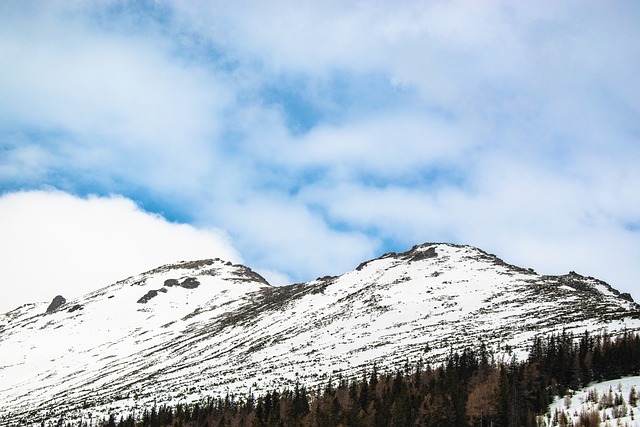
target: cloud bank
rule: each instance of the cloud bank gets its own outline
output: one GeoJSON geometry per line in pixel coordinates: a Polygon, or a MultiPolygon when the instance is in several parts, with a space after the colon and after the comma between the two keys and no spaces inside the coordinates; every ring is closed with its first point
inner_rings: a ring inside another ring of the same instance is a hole
{"type": "Polygon", "coordinates": [[[58,293],[69,299],[136,274],[176,261],[219,257],[234,262],[239,262],[240,258],[223,233],[213,229],[197,229],[193,226],[168,222],[158,215],[145,212],[131,200],[120,197],[98,197],[80,198],[56,191],[28,191],[0,196],[0,233],[3,237],[0,252],[2,267],[3,294],[0,309],[2,313],[29,302],[51,301],[58,293]]]}
{"type": "Polygon", "coordinates": [[[553,275],[573,270],[600,278],[640,299],[640,203],[639,84],[640,9],[633,3],[469,1],[340,2],[336,1],[277,2],[161,1],[141,3],[115,2],[5,2],[0,9],[0,191],[8,195],[17,190],[51,187],[77,196],[119,194],[174,222],[223,230],[247,264],[283,280],[299,281],[350,270],[362,260],[429,240],[477,245],[511,262],[553,275]]]}

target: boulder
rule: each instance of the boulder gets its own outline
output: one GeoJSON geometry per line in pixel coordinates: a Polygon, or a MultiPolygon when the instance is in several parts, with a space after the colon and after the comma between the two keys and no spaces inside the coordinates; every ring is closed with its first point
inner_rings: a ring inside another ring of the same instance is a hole
{"type": "Polygon", "coordinates": [[[60,307],[66,303],[66,299],[62,296],[61,295],[57,295],[52,301],[48,307],[46,311],[47,313],[51,313],[55,311],[60,307]]]}
{"type": "Polygon", "coordinates": [[[151,290],[137,301],[137,303],[141,303],[142,304],[146,303],[153,298],[158,295],[158,291],[156,290],[151,290]]]}
{"type": "Polygon", "coordinates": [[[164,281],[164,286],[168,287],[177,286],[179,285],[179,281],[176,279],[168,279],[164,281]]]}
{"type": "Polygon", "coordinates": [[[192,277],[188,277],[180,283],[180,286],[187,289],[193,289],[197,288],[200,284],[200,283],[197,279],[192,277]]]}

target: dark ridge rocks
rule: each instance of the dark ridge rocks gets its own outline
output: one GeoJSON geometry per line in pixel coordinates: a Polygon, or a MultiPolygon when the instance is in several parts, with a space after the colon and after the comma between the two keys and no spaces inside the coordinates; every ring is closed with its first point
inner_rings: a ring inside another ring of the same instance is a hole
{"type": "MultiPolygon", "coordinates": [[[[395,258],[401,260],[407,260],[411,262],[420,261],[425,259],[436,258],[438,255],[436,251],[436,247],[440,243],[427,243],[419,245],[415,245],[408,251],[400,253],[394,252],[388,252],[377,258],[363,262],[354,270],[360,271],[371,262],[377,260],[389,258],[395,258]]],[[[447,244],[450,246],[460,247],[460,245],[447,244]]]]}
{"type": "Polygon", "coordinates": [[[76,304],[67,311],[70,313],[80,310],[83,310],[84,307],[82,305],[76,304]]]}
{"type": "Polygon", "coordinates": [[[631,295],[630,294],[625,292],[626,293],[620,293],[619,297],[623,299],[624,300],[631,302],[635,302],[631,295]]]}
{"type": "Polygon", "coordinates": [[[395,252],[388,252],[377,258],[365,261],[361,263],[356,267],[355,271],[360,271],[369,264],[373,261],[381,259],[390,258],[395,258],[399,256],[399,254],[395,252]]]}
{"type": "Polygon", "coordinates": [[[192,277],[188,277],[181,282],[179,286],[182,287],[186,289],[193,289],[197,288],[200,284],[200,283],[197,279],[192,277]]]}
{"type": "Polygon", "coordinates": [[[168,279],[164,281],[164,286],[169,287],[177,286],[179,285],[179,281],[176,279],[168,279]]]}
{"type": "Polygon", "coordinates": [[[164,293],[168,293],[167,287],[174,287],[178,286],[187,289],[194,289],[200,286],[200,282],[196,278],[192,277],[187,277],[181,282],[176,279],[168,279],[164,281],[164,287],[157,290],[151,290],[147,292],[144,296],[140,298],[137,302],[142,304],[146,303],[158,295],[159,292],[164,293]]]}
{"type": "Polygon", "coordinates": [[[208,259],[192,261],[183,261],[173,264],[165,265],[146,272],[145,275],[150,275],[158,273],[165,272],[173,270],[186,269],[200,269],[204,267],[212,265],[216,262],[220,262],[222,261],[218,258],[214,259],[208,259]]]}
{"type": "Polygon", "coordinates": [[[357,266],[355,270],[357,271],[361,271],[365,266],[369,264],[370,261],[364,261],[357,266]]]}
{"type": "Polygon", "coordinates": [[[190,269],[198,269],[205,266],[209,266],[213,264],[216,260],[220,260],[218,259],[215,260],[211,259],[204,259],[206,260],[201,260],[185,262],[179,264],[178,266],[179,268],[190,269]]]}
{"type": "MultiPolygon", "coordinates": [[[[635,303],[635,302],[632,297],[629,293],[622,293],[607,283],[601,280],[593,278],[594,277],[589,276],[588,278],[601,285],[620,298],[629,302],[635,303]]],[[[577,276],[577,273],[573,273],[576,274],[577,276]]]]}
{"type": "Polygon", "coordinates": [[[200,275],[215,276],[217,276],[220,272],[221,269],[219,268],[211,268],[209,269],[205,269],[201,270],[200,275]]]}
{"type": "Polygon", "coordinates": [[[586,278],[578,274],[573,271],[571,271],[568,275],[558,276],[558,282],[562,285],[564,285],[576,290],[584,292],[593,293],[598,293],[594,286],[587,281],[586,278]]]}
{"type": "Polygon", "coordinates": [[[497,256],[493,254],[487,252],[478,248],[474,248],[479,255],[472,257],[478,260],[483,260],[505,268],[508,272],[505,274],[512,274],[509,272],[513,272],[535,276],[537,273],[531,268],[526,268],[517,266],[506,262],[497,256]]]}
{"type": "Polygon", "coordinates": [[[138,300],[137,303],[141,303],[142,304],[146,303],[159,294],[157,290],[150,290],[150,291],[138,300]]]}
{"type": "Polygon", "coordinates": [[[237,265],[237,269],[234,273],[235,277],[236,275],[235,281],[244,282],[258,282],[268,286],[272,286],[263,277],[254,271],[247,267],[241,265],[237,265]]]}
{"type": "Polygon", "coordinates": [[[62,296],[61,295],[57,295],[52,301],[48,307],[46,311],[46,313],[51,313],[55,311],[59,308],[66,303],[66,299],[62,296]]]}
{"type": "MultiPolygon", "coordinates": [[[[630,302],[635,303],[632,297],[629,293],[622,293],[616,289],[606,282],[594,278],[590,276],[586,277],[579,274],[574,271],[571,271],[566,275],[558,277],[560,281],[569,286],[580,290],[584,290],[584,285],[576,287],[575,284],[577,282],[584,282],[591,283],[591,288],[596,284],[601,285],[616,296],[626,301],[630,302]]],[[[635,305],[639,308],[638,304],[635,305]]]]}
{"type": "Polygon", "coordinates": [[[196,316],[202,312],[201,308],[198,307],[192,312],[188,314],[182,318],[183,321],[187,320],[196,316]]]}
{"type": "Polygon", "coordinates": [[[406,253],[406,257],[410,262],[414,262],[432,258],[436,258],[438,255],[435,249],[436,248],[432,246],[423,251],[421,247],[415,247],[410,251],[406,253]]]}

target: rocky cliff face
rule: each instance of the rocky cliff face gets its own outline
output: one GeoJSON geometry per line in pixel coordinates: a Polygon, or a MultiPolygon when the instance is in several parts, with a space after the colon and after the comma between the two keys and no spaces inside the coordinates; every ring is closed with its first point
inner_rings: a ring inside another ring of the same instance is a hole
{"type": "Polygon", "coordinates": [[[311,386],[339,376],[358,376],[374,363],[381,369],[395,367],[414,360],[437,362],[452,350],[484,343],[495,351],[523,356],[533,336],[566,330],[576,334],[640,330],[640,306],[602,281],[572,273],[562,276],[545,276],[507,263],[474,247],[443,244],[423,244],[401,254],[391,253],[359,265],[355,270],[338,277],[326,277],[305,283],[274,288],[249,268],[214,259],[168,265],[119,282],[62,305],[48,314],[46,304],[29,304],[0,317],[0,424],[12,425],[22,419],[34,423],[63,411],[75,418],[140,409],[144,405],[196,400],[205,396],[264,391],[301,381],[311,386]]]}

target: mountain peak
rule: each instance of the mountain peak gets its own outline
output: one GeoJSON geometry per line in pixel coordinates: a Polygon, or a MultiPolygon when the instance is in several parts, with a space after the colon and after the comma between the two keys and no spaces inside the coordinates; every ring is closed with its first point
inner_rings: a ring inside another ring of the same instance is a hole
{"type": "Polygon", "coordinates": [[[208,275],[213,276],[225,273],[235,277],[238,281],[253,281],[261,283],[267,286],[271,286],[266,279],[245,265],[239,264],[235,264],[230,261],[226,261],[219,258],[206,259],[191,261],[181,261],[174,263],[161,266],[141,274],[140,276],[149,276],[161,274],[166,274],[178,270],[184,271],[189,270],[193,276],[208,275]]]}
{"type": "Polygon", "coordinates": [[[373,262],[381,260],[394,260],[401,263],[413,263],[423,261],[428,261],[433,263],[442,264],[449,262],[456,264],[456,268],[466,264],[475,263],[492,264],[513,272],[517,272],[525,274],[535,274],[532,268],[524,268],[509,264],[504,261],[495,255],[486,252],[474,246],[438,242],[429,242],[413,246],[413,247],[407,251],[399,253],[391,252],[385,254],[377,258],[361,263],[355,270],[360,271],[366,266],[373,262]]]}
{"type": "Polygon", "coordinates": [[[47,315],[41,305],[28,305],[0,317],[0,347],[12,350],[0,352],[0,424],[54,417],[61,411],[81,415],[86,407],[94,414],[107,414],[110,409],[125,413],[162,402],[194,401],[212,395],[257,393],[303,382],[307,387],[318,385],[339,374],[352,379],[374,364],[380,369],[394,369],[414,360],[441,361],[451,352],[483,343],[499,355],[525,357],[531,337],[562,331],[575,334],[640,330],[640,307],[602,281],[572,272],[562,276],[546,276],[510,264],[475,247],[440,243],[424,243],[401,253],[387,253],[337,277],[324,277],[311,282],[276,287],[246,266],[217,259],[175,262],[126,279],[66,303],[47,315]]]}

